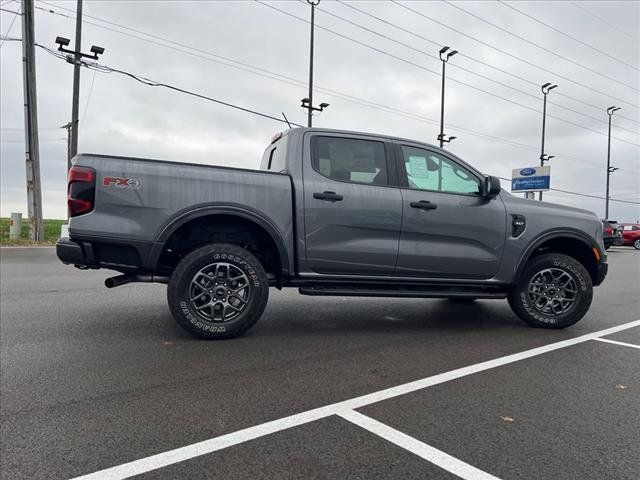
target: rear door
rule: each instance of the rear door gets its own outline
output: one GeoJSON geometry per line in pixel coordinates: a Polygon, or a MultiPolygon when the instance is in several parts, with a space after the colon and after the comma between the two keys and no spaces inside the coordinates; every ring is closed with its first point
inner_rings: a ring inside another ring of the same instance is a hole
{"type": "Polygon", "coordinates": [[[397,275],[443,278],[483,279],[492,277],[498,270],[504,245],[506,232],[506,210],[500,197],[487,199],[480,196],[483,177],[454,158],[439,150],[406,144],[395,144],[398,161],[399,182],[402,186],[403,206],[403,226],[400,240],[397,267],[397,275]]]}
{"type": "Polygon", "coordinates": [[[396,262],[402,217],[402,198],[397,183],[391,145],[376,137],[331,133],[307,132],[304,139],[304,160],[303,165],[305,222],[305,242],[307,266],[315,272],[324,274],[381,275],[393,274],[396,262]]]}

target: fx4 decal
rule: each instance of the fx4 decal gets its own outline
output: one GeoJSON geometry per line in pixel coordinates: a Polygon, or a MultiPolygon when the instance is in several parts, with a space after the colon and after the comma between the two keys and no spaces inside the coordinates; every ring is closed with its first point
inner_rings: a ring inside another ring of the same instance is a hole
{"type": "Polygon", "coordinates": [[[105,176],[103,179],[103,186],[113,186],[121,188],[131,188],[136,189],[141,188],[141,180],[139,179],[120,177],[105,176]]]}

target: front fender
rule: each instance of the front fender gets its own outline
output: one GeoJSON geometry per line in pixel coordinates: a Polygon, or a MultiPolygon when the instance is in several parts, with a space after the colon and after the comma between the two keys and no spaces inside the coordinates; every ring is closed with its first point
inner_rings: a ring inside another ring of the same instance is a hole
{"type": "Polygon", "coordinates": [[[603,263],[606,262],[606,252],[602,250],[595,239],[581,230],[564,227],[544,231],[540,234],[530,241],[521,255],[515,267],[513,278],[513,283],[517,283],[520,279],[526,264],[536,250],[538,248],[547,241],[559,238],[571,238],[582,242],[591,249],[596,248],[600,254],[603,263]]]}

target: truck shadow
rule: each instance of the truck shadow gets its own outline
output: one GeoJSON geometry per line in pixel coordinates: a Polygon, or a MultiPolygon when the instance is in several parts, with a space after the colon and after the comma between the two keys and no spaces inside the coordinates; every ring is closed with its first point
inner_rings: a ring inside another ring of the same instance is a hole
{"type": "Polygon", "coordinates": [[[430,333],[481,330],[485,331],[524,325],[511,311],[506,301],[480,300],[467,304],[461,304],[439,299],[381,299],[337,298],[332,300],[328,299],[299,301],[294,305],[288,302],[271,302],[263,317],[248,335],[254,336],[286,334],[307,335],[334,333],[343,334],[350,332],[368,332],[373,333],[386,332],[409,333],[413,332],[430,333]]]}

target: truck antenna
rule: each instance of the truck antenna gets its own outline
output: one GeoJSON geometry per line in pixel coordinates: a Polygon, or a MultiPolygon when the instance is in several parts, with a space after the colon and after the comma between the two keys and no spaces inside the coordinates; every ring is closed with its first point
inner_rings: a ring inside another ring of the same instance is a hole
{"type": "Polygon", "coordinates": [[[289,128],[293,128],[292,127],[286,116],[284,112],[282,112],[282,115],[284,118],[289,127],[289,128]]]}

